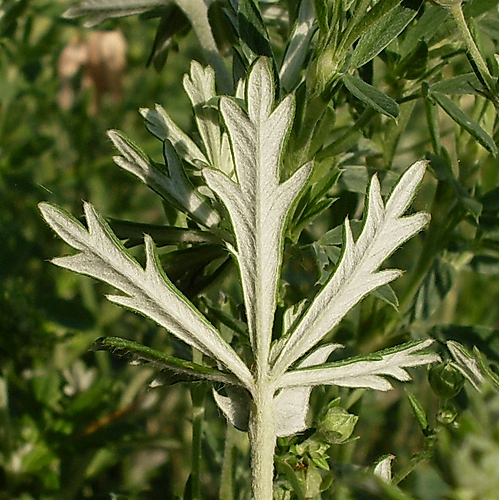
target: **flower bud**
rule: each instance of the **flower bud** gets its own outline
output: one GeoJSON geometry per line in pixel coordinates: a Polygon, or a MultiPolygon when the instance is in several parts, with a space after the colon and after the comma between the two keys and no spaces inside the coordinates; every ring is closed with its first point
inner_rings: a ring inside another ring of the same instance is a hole
{"type": "Polygon", "coordinates": [[[436,395],[443,399],[450,399],[457,395],[461,390],[464,384],[464,376],[455,368],[450,363],[446,362],[431,367],[428,374],[428,379],[432,389],[436,395]]]}
{"type": "Polygon", "coordinates": [[[448,425],[453,423],[458,414],[456,407],[452,403],[447,403],[439,408],[438,412],[436,416],[438,422],[444,425],[448,425]]]}
{"type": "Polygon", "coordinates": [[[325,415],[321,420],[318,426],[318,430],[327,442],[331,444],[340,444],[349,439],[352,434],[358,419],[357,415],[349,414],[347,411],[340,407],[330,407],[325,415]]]}

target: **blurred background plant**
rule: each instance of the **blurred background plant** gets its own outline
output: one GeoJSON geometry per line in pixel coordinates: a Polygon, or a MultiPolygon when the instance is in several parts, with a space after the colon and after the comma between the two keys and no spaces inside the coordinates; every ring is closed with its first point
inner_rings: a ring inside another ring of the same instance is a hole
{"type": "MultiPolygon", "coordinates": [[[[398,387],[388,395],[335,388],[313,390],[312,429],[304,435],[278,442],[276,499],[359,498],[494,500],[499,449],[496,365],[499,360],[499,282],[499,172],[497,164],[498,123],[493,82],[497,91],[499,28],[498,0],[475,0],[464,4],[465,18],[492,77],[487,83],[467,52],[454,20],[443,7],[420,1],[268,1],[210,2],[209,16],[184,5],[189,2],[83,1],[63,16],[68,2],[49,0],[5,0],[0,7],[0,295],[0,500],[129,498],[200,498],[188,477],[196,469],[204,499],[246,499],[249,494],[247,445],[243,434],[227,426],[201,384],[190,391],[183,384],[147,389],[155,371],[150,366],[134,366],[106,352],[89,350],[99,336],[121,336],[170,352],[186,349],[154,325],[103,300],[104,286],[47,265],[46,260],[66,251],[41,220],[35,205],[45,199],[80,214],[82,199],[90,200],[114,221],[114,227],[132,246],[131,229],[141,236],[141,227],[117,222],[127,220],[160,225],[175,221],[177,214],[148,189],[114,166],[106,129],[123,129],[153,158],[162,158],[162,145],[146,131],[137,109],[161,103],[184,132],[196,130],[187,99],[180,84],[192,58],[214,66],[221,91],[229,92],[251,54],[270,56],[280,74],[283,91],[297,91],[298,116],[285,165],[290,170],[305,158],[316,157],[315,182],[288,238],[299,244],[288,247],[280,309],[310,295],[328,276],[340,251],[341,233],[336,228],[347,214],[356,220],[363,204],[368,176],[377,171],[386,194],[402,169],[423,156],[431,160],[429,175],[414,207],[432,212],[432,222],[425,235],[396,254],[391,264],[409,271],[394,287],[398,300],[390,292],[364,300],[342,323],[336,336],[351,353],[367,352],[427,333],[441,342],[444,365],[430,374],[431,392],[424,372],[417,373],[408,395],[398,387]],[[96,86],[88,60],[92,34],[118,31],[126,42],[126,64],[118,73],[119,86],[96,86]],[[378,481],[368,470],[371,463],[393,453],[393,482],[378,481]],[[449,340],[457,341],[473,359],[466,364],[444,345],[449,340]],[[66,73],[60,68],[71,47],[75,52],[66,73]],[[465,370],[480,363],[483,380],[465,370]],[[85,28],[78,18],[83,15],[99,27],[85,28]],[[185,459],[188,448],[194,449],[192,461],[185,459]]],[[[240,299],[229,278],[224,295],[195,280],[226,257],[216,248],[172,245],[165,263],[215,322],[239,314],[240,299]]]]}

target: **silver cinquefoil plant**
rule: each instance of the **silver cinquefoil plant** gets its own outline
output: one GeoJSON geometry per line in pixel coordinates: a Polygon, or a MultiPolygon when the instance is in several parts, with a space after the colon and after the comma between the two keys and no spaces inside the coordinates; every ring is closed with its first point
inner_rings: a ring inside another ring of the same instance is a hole
{"type": "MultiPolygon", "coordinates": [[[[406,382],[410,378],[405,369],[437,361],[438,355],[425,351],[432,340],[415,341],[367,356],[328,364],[327,359],[340,345],[320,342],[364,296],[399,277],[402,271],[391,269],[380,270],[380,266],[402,244],[422,229],[428,222],[428,214],[422,213],[404,216],[424,175],[426,164],[418,161],[405,172],[385,202],[381,198],[379,180],[373,176],[369,187],[362,231],[357,239],[353,238],[349,220],[345,221],[342,253],[334,272],[313,300],[296,308],[294,315],[288,315],[283,334],[275,342],[274,320],[282,260],[284,232],[291,209],[307,183],[313,166],[311,161],[300,167],[288,179],[281,181],[280,162],[294,117],[294,95],[289,95],[276,105],[272,75],[265,58],[254,63],[238,96],[244,95],[245,110],[236,99],[221,96],[218,104],[223,126],[201,113],[197,113],[197,125],[203,144],[203,151],[174,124],[161,107],[143,111],[148,129],[163,141],[167,172],[161,171],[136,147],[118,132],[110,131],[109,136],[122,155],[115,158],[116,164],[132,173],[207,229],[223,239],[238,266],[247,319],[247,328],[253,359],[244,360],[219,332],[173,284],[160,266],[152,237],[145,235],[146,267],[133,259],[92,205],[84,203],[87,228],[61,208],[45,203],[40,207],[46,222],[79,254],[53,259],[56,265],[102,280],[118,289],[123,294],[107,296],[111,301],[149,317],[180,339],[216,362],[218,370],[168,356],[160,356],[129,342],[110,339],[117,346],[133,348],[143,357],[171,370],[199,379],[222,382],[229,388],[226,396],[214,391],[216,402],[233,425],[248,429],[251,449],[252,487],[254,500],[271,500],[273,495],[273,462],[276,437],[291,435],[305,429],[311,389],[320,384],[368,388],[384,391],[392,388],[387,376],[406,382]],[[205,185],[196,189],[190,182],[177,155],[200,172],[205,185]],[[233,234],[226,234],[220,227],[221,215],[213,208],[215,197],[223,203],[230,219],[233,234]]],[[[183,82],[193,106],[205,106],[216,97],[213,70],[192,62],[190,73],[183,82]]]]}

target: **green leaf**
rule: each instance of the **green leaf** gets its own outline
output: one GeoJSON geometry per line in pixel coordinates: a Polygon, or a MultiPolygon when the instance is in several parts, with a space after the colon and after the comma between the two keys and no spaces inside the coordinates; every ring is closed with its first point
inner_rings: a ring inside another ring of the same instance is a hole
{"type": "Polygon", "coordinates": [[[416,16],[423,0],[405,0],[399,5],[391,10],[367,30],[359,41],[354,50],[350,64],[352,68],[358,68],[364,65],[375,57],[397,37],[416,16]]]}
{"type": "Polygon", "coordinates": [[[368,84],[362,80],[352,75],[345,75],[342,76],[342,80],[348,90],[361,101],[370,106],[377,111],[391,118],[396,118],[400,111],[398,104],[391,98],[376,88],[368,84]]]}
{"type": "Polygon", "coordinates": [[[275,373],[281,374],[314,346],[335,327],[348,311],[364,297],[373,290],[392,281],[401,274],[398,270],[378,270],[382,263],[390,255],[404,242],[421,230],[428,222],[429,216],[423,212],[404,217],[404,213],[408,208],[426,170],[426,162],[422,161],[416,163],[406,171],[394,188],[386,203],[382,201],[380,183],[375,175],[372,179],[366,201],[366,213],[362,232],[355,242],[348,219],[344,225],[344,241],[341,259],[333,275],[314,299],[299,323],[291,333],[274,366],[275,373]]]}
{"type": "Polygon", "coordinates": [[[393,9],[399,5],[401,0],[386,0],[382,2],[379,1],[360,18],[353,27],[350,34],[344,43],[344,46],[348,48],[353,45],[356,40],[371,29],[385,16],[393,9]]]}
{"type": "Polygon", "coordinates": [[[465,95],[474,94],[478,94],[477,89],[481,89],[481,84],[475,73],[468,73],[445,79],[432,84],[430,87],[430,93],[437,92],[443,94],[465,95]]]}
{"type": "Polygon", "coordinates": [[[190,24],[188,19],[180,8],[173,2],[165,6],[164,12],[161,13],[161,18],[146,65],[149,66],[152,62],[155,68],[158,72],[163,68],[167,60],[169,49],[175,50],[176,44],[173,37],[178,34],[186,34],[190,28],[190,24]]]}
{"type": "Polygon", "coordinates": [[[437,309],[452,287],[456,276],[456,269],[451,263],[447,262],[440,258],[437,258],[424,280],[415,298],[412,314],[414,320],[423,320],[429,318],[437,309]]]}
{"type": "Polygon", "coordinates": [[[486,149],[495,156],[498,151],[496,144],[492,138],[479,124],[475,122],[466,114],[450,99],[444,94],[437,92],[431,92],[431,98],[437,102],[440,106],[453,120],[473,137],[486,149]]]}
{"type": "Polygon", "coordinates": [[[465,5],[463,9],[467,17],[475,18],[492,9],[499,4],[499,0],[473,0],[473,1],[465,5]]]}
{"type": "Polygon", "coordinates": [[[400,44],[400,53],[403,58],[415,50],[420,41],[425,41],[428,45],[432,38],[436,36],[440,27],[441,27],[448,15],[448,12],[444,9],[439,7],[426,4],[423,14],[418,18],[416,24],[411,26],[411,30],[408,30],[400,44]]]}
{"type": "Polygon", "coordinates": [[[406,389],[405,388],[405,392],[409,402],[412,410],[424,435],[427,436],[430,430],[430,429],[426,413],[422,405],[413,393],[406,389]]]}
{"type": "MultiPolygon", "coordinates": [[[[231,385],[240,385],[240,381],[234,376],[209,367],[171,356],[141,344],[128,340],[116,337],[103,337],[96,340],[92,347],[92,351],[105,350],[117,355],[125,358],[132,364],[141,364],[146,363],[151,365],[155,368],[167,372],[159,377],[165,384],[167,380],[171,384],[181,382],[200,380],[208,380],[214,382],[220,382],[231,385]]],[[[155,380],[153,386],[160,385],[155,380]]]]}
{"type": "Polygon", "coordinates": [[[371,294],[377,298],[382,300],[391,306],[396,310],[398,310],[399,302],[397,297],[394,291],[390,285],[386,284],[374,290],[371,294]]]}
{"type": "Polygon", "coordinates": [[[238,12],[239,34],[241,41],[252,51],[255,56],[264,56],[269,58],[274,62],[273,54],[268,33],[263,21],[257,0],[239,0],[238,5],[238,12]]]}
{"type": "Polygon", "coordinates": [[[188,244],[193,245],[222,244],[222,241],[211,233],[206,231],[169,226],[141,223],[131,221],[109,218],[107,220],[112,230],[120,240],[125,240],[125,246],[129,248],[143,243],[144,238],[144,234],[149,234],[154,240],[158,247],[172,245],[177,245],[188,244]]]}
{"type": "Polygon", "coordinates": [[[314,0],[315,17],[321,33],[326,34],[329,29],[329,11],[328,4],[327,0],[314,0]]]}

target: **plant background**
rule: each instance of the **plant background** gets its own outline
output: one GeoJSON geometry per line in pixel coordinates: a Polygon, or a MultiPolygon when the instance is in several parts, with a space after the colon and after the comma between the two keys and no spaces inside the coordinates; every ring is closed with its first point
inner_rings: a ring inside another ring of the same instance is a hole
{"type": "MultiPolygon", "coordinates": [[[[47,260],[68,251],[43,223],[36,207],[43,200],[55,202],[75,214],[81,213],[81,199],[90,200],[106,216],[152,223],[165,222],[164,210],[157,197],[112,163],[114,151],[104,132],[110,128],[122,130],[154,158],[161,158],[161,144],[146,132],[137,108],[161,103],[185,132],[194,130],[189,104],[180,84],[192,58],[204,61],[192,32],[181,39],[179,52],[172,50],[162,71],[144,67],[157,30],[157,20],[132,17],[106,22],[98,28],[121,28],[128,43],[124,98],[118,105],[109,100],[95,117],[87,114],[88,95],[81,95],[70,112],[57,108],[57,56],[74,34],[83,31],[81,22],[61,19],[67,2],[51,0],[5,0],[0,9],[0,334],[0,500],[90,499],[109,498],[148,499],[182,497],[191,468],[188,450],[192,444],[192,399],[203,398],[203,388],[191,391],[181,384],[151,390],[146,387],[154,372],[148,367],[131,366],[109,353],[88,351],[95,339],[104,336],[126,337],[159,349],[183,349],[155,325],[104,300],[105,286],[48,265],[47,260]]],[[[440,138],[455,168],[459,157],[458,190],[442,173],[438,189],[434,177],[439,177],[439,159],[433,156],[433,174],[417,197],[416,208],[432,211],[433,219],[444,221],[457,212],[458,221],[443,238],[435,255],[426,254],[427,278],[407,313],[414,328],[461,341],[468,349],[476,344],[492,363],[499,360],[498,255],[499,169],[496,159],[440,110],[440,138]]],[[[454,400],[459,427],[438,421],[439,399],[430,391],[424,370],[418,370],[410,389],[425,407],[431,428],[439,429],[436,437],[423,435],[401,386],[386,394],[320,388],[313,392],[315,413],[336,397],[360,418],[354,433],[359,439],[330,450],[331,462],[367,466],[384,454],[395,454],[394,473],[413,470],[400,484],[402,498],[476,500],[492,499],[499,488],[499,397],[494,390],[475,391],[469,384],[454,400]]],[[[418,99],[393,156],[389,150],[394,124],[383,116],[374,118],[351,145],[359,160],[346,168],[335,193],[340,199],[318,219],[311,234],[316,238],[338,224],[346,213],[358,216],[367,171],[398,172],[433,151],[422,98],[418,99]]],[[[244,435],[227,427],[210,398],[206,398],[202,438],[203,500],[217,499],[225,445],[233,454],[233,479],[243,499],[248,491],[248,451],[244,435]]],[[[368,352],[381,343],[378,325],[385,325],[395,311],[371,296],[342,323],[341,334],[352,352],[368,352]]],[[[439,29],[439,41],[431,47],[430,57],[445,57],[445,78],[471,71],[454,26],[448,19],[439,29]]],[[[292,292],[304,294],[320,277],[320,248],[309,246],[286,271],[292,292]]],[[[402,63],[396,59],[396,46],[389,46],[375,61],[376,85],[396,99],[402,63]]],[[[354,484],[346,466],[331,472],[337,485],[333,499],[384,498],[368,481],[354,484]]],[[[499,53],[499,16],[496,1],[490,1],[476,23],[486,55],[499,53]]],[[[483,99],[468,95],[451,96],[472,118],[493,125],[495,111],[489,107],[481,117],[483,99]]],[[[349,129],[358,103],[349,95],[339,97],[335,133],[349,129]]],[[[410,243],[392,258],[398,268],[411,269],[420,258],[422,241],[410,243]]],[[[270,26],[277,53],[284,51],[278,26],[270,26]]],[[[411,274],[393,286],[400,295],[411,274]]],[[[290,443],[281,442],[280,454],[285,460],[290,443]]],[[[424,64],[424,57],[416,55],[410,65],[424,64]]],[[[302,483],[312,479],[295,469],[302,483]]]]}

